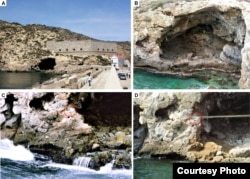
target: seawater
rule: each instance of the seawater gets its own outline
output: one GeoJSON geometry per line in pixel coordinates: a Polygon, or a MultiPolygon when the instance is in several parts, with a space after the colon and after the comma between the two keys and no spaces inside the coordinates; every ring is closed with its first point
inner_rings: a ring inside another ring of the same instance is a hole
{"type": "Polygon", "coordinates": [[[27,89],[32,88],[33,85],[37,83],[41,83],[47,80],[56,75],[38,72],[0,72],[0,89],[27,89]]]}
{"type": "Polygon", "coordinates": [[[56,163],[48,159],[48,157],[41,155],[32,153],[28,150],[21,146],[14,146],[12,142],[7,139],[3,139],[5,140],[0,140],[0,157],[1,161],[0,174],[0,178],[7,179],[68,179],[127,179],[132,179],[132,175],[133,171],[124,169],[118,170],[113,170],[110,162],[104,166],[98,171],[90,169],[86,167],[82,167],[71,165],[62,164],[56,163]]]}
{"type": "Polygon", "coordinates": [[[168,75],[158,74],[150,72],[143,70],[136,70],[138,69],[134,70],[134,88],[137,89],[205,89],[209,87],[210,86],[216,87],[218,89],[239,89],[238,82],[240,80],[228,74],[222,72],[206,71],[198,72],[194,75],[199,76],[195,78],[189,77],[190,78],[176,76],[172,75],[168,75]]]}
{"type": "Polygon", "coordinates": [[[172,179],[173,173],[172,175],[173,171],[172,162],[169,160],[163,159],[157,160],[159,159],[135,159],[134,162],[134,179],[172,179]]]}

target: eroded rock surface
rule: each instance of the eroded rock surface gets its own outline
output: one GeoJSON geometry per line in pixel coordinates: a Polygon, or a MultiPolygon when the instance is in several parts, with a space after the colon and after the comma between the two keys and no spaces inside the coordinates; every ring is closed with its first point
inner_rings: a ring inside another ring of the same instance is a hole
{"type": "Polygon", "coordinates": [[[33,152],[46,155],[56,162],[63,163],[72,164],[75,158],[88,155],[86,153],[92,153],[92,163],[91,167],[98,170],[102,166],[114,160],[114,164],[115,168],[131,168],[131,155],[130,155],[132,143],[131,136],[131,93],[87,93],[41,92],[15,92],[7,94],[7,99],[1,100],[0,107],[1,135],[1,139],[7,138],[13,140],[15,144],[21,144],[26,146],[33,152]],[[97,156],[103,157],[103,151],[105,154],[105,161],[97,156]]]}
{"type": "Polygon", "coordinates": [[[134,104],[134,121],[134,138],[135,154],[143,156],[163,156],[170,157],[174,155],[193,161],[236,161],[241,157],[245,158],[240,160],[249,160],[249,140],[250,132],[249,117],[241,118],[230,118],[231,115],[236,115],[249,114],[249,103],[250,93],[206,93],[192,92],[188,93],[174,92],[149,92],[147,93],[140,93],[139,98],[135,99],[134,104]],[[221,116],[222,114],[230,117],[220,117],[209,118],[205,116],[221,116]]]}
{"type": "Polygon", "coordinates": [[[142,1],[139,7],[134,8],[134,63],[135,67],[141,67],[153,69],[159,72],[164,73],[176,74],[181,73],[191,73],[194,71],[202,69],[210,69],[224,71],[237,74],[241,72],[241,76],[239,84],[241,88],[250,88],[250,82],[249,78],[250,74],[249,65],[250,59],[248,54],[249,52],[250,4],[246,1],[229,0],[225,1],[204,0],[192,1],[168,1],[162,0],[158,1],[150,0],[148,1],[142,1]]]}

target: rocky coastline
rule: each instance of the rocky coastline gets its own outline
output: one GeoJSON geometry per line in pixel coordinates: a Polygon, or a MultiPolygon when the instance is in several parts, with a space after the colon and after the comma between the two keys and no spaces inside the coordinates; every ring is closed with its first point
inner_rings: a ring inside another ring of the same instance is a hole
{"type": "Polygon", "coordinates": [[[233,0],[221,1],[211,1],[207,0],[203,1],[167,1],[163,0],[159,1],[150,0],[141,2],[139,7],[134,7],[134,66],[152,69],[161,73],[187,73],[200,68],[210,70],[211,68],[232,73],[240,74],[239,86],[243,89],[250,89],[249,70],[249,27],[250,7],[249,2],[233,0]]]}
{"type": "Polygon", "coordinates": [[[104,165],[113,161],[113,167],[117,169],[131,169],[132,164],[131,159],[132,144],[131,129],[131,95],[128,93],[75,93],[53,92],[10,92],[5,99],[0,99],[0,109],[1,139],[11,139],[16,144],[22,144],[32,152],[44,155],[55,162],[67,164],[73,164],[77,159],[80,160],[85,157],[90,159],[88,167],[97,170],[104,165]]]}
{"type": "MultiPolygon", "coordinates": [[[[177,72],[171,71],[167,71],[161,72],[156,69],[151,68],[147,67],[136,67],[133,69],[137,70],[141,70],[156,74],[165,75],[170,75],[180,77],[193,77],[197,78],[201,77],[197,75],[196,72],[202,72],[207,71],[216,73],[217,72],[227,73],[229,72],[222,69],[212,68],[203,68],[191,69],[187,72],[183,71],[177,72]]],[[[233,71],[228,75],[230,75],[236,78],[240,79],[240,74],[237,72],[233,71]]]]}

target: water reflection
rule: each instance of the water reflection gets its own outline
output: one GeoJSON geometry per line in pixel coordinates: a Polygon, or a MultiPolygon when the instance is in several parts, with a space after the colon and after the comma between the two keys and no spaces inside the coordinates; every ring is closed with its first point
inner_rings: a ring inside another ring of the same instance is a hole
{"type": "Polygon", "coordinates": [[[39,83],[41,83],[49,79],[55,75],[43,73],[37,72],[0,72],[0,89],[27,89],[31,88],[34,84],[39,83]]]}

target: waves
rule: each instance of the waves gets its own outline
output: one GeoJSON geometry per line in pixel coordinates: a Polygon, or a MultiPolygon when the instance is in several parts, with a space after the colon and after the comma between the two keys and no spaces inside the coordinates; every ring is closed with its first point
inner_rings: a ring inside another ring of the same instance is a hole
{"type": "Polygon", "coordinates": [[[11,141],[7,139],[2,139],[4,140],[0,140],[0,158],[4,158],[12,160],[21,161],[30,161],[34,160],[34,155],[28,150],[23,147],[24,146],[19,145],[15,146],[12,141],[11,141]]]}
{"type": "Polygon", "coordinates": [[[131,179],[133,173],[132,169],[130,170],[124,169],[114,170],[112,169],[114,161],[108,163],[97,171],[83,166],[83,162],[85,166],[90,161],[84,158],[80,158],[79,162],[82,164],[79,166],[75,165],[71,165],[55,163],[45,156],[34,154],[24,147],[20,145],[14,145],[13,142],[7,139],[2,139],[4,140],[0,140],[0,153],[1,163],[0,174],[2,178],[10,178],[29,179],[40,178],[44,179],[53,178],[76,179],[80,178],[99,179],[117,179],[115,178],[124,179],[131,179]]]}

